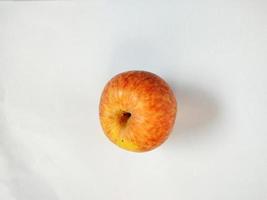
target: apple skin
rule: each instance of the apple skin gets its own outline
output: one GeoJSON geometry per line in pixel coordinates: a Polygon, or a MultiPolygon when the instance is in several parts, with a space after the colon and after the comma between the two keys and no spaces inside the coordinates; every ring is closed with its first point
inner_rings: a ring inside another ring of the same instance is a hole
{"type": "Polygon", "coordinates": [[[102,93],[99,106],[99,112],[100,122],[104,132],[109,139],[115,144],[123,149],[135,152],[145,152],[154,149],[164,142],[168,137],[175,122],[177,108],[177,104],[175,96],[168,84],[161,78],[153,73],[144,71],[127,71],[114,76],[106,85],[102,93]]]}

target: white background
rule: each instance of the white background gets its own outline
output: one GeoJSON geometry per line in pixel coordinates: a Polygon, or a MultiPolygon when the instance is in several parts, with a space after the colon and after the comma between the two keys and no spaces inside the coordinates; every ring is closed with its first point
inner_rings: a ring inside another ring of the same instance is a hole
{"type": "Polygon", "coordinates": [[[7,200],[137,200],[172,200],[176,199],[185,200],[267,200],[267,60],[267,0],[238,0],[218,1],[214,0],[154,1],[113,1],[67,2],[17,2],[0,4],[0,165],[0,200],[7,200]],[[159,75],[169,82],[176,94],[179,104],[179,111],[174,129],[169,139],[159,149],[146,153],[132,153],[120,149],[108,141],[101,129],[98,117],[98,109],[99,97],[106,82],[116,73],[133,69],[148,70],[159,75]]]}

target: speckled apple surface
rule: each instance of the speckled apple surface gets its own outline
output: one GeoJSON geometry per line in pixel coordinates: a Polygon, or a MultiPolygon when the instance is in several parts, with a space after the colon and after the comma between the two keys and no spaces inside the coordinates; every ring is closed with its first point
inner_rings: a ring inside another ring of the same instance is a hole
{"type": "Polygon", "coordinates": [[[167,138],[174,124],[177,110],[177,103],[173,92],[168,84],[160,77],[150,72],[142,71],[129,71],[118,74],[107,83],[101,96],[99,108],[99,116],[103,130],[109,139],[118,146],[129,151],[142,152],[152,150],[164,142],[167,138]]]}
{"type": "Polygon", "coordinates": [[[0,1],[0,200],[267,200],[267,180],[267,90],[267,42],[266,38],[267,0],[128,0],[91,0],[87,1],[0,1]],[[107,139],[99,121],[99,103],[104,87],[111,78],[122,72],[130,70],[149,71],[163,78],[171,88],[177,99],[178,108],[175,123],[167,140],[157,148],[143,153],[130,152],[119,148],[107,139]]]}

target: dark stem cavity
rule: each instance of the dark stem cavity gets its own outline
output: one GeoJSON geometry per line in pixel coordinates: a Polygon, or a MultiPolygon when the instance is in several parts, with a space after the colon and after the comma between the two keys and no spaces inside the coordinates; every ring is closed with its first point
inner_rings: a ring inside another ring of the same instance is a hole
{"type": "Polygon", "coordinates": [[[124,127],[131,116],[131,113],[123,111],[121,116],[120,118],[120,122],[124,127]]]}

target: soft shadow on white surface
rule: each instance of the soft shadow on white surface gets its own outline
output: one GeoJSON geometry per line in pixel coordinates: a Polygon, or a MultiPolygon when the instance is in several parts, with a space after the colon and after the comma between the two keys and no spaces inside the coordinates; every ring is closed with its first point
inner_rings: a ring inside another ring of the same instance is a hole
{"type": "Polygon", "coordinates": [[[35,172],[29,167],[27,163],[31,163],[29,159],[30,159],[30,155],[27,154],[23,145],[17,143],[13,137],[12,139],[12,133],[7,125],[8,121],[5,116],[4,111],[2,107],[4,96],[3,89],[0,92],[0,157],[2,161],[0,166],[0,170],[6,171],[5,178],[0,181],[0,187],[7,188],[8,190],[7,194],[10,194],[6,198],[10,199],[23,200],[35,199],[42,200],[57,200],[58,198],[56,194],[49,184],[40,175],[35,172]]]}
{"type": "Polygon", "coordinates": [[[212,137],[217,133],[212,131],[206,131],[213,127],[219,121],[220,117],[220,107],[218,101],[208,91],[203,89],[203,88],[180,84],[176,84],[172,81],[169,81],[170,84],[176,96],[178,105],[178,109],[176,121],[174,129],[173,129],[169,143],[174,144],[178,142],[183,144],[183,140],[191,139],[189,140],[196,140],[212,137]]]}
{"type": "Polygon", "coordinates": [[[178,103],[178,116],[177,116],[179,128],[178,129],[183,132],[184,131],[191,130],[195,131],[196,130],[202,129],[208,126],[212,126],[213,122],[218,118],[219,112],[219,107],[217,101],[206,91],[202,89],[195,87],[190,87],[179,87],[178,88],[174,87],[174,91],[176,95],[178,103]]]}

